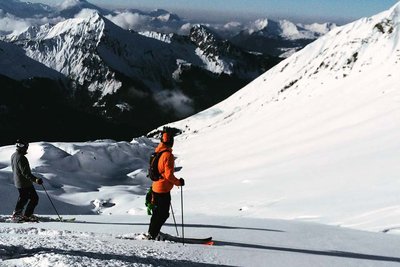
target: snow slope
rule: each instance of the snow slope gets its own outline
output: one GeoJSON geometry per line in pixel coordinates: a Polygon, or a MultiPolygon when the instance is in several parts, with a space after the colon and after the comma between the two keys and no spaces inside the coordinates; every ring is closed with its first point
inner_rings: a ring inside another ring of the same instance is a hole
{"type": "Polygon", "coordinates": [[[170,125],[185,131],[175,144],[184,168],[180,174],[190,180],[186,191],[191,197],[189,206],[198,212],[229,215],[236,216],[267,217],[305,220],[377,231],[400,220],[398,175],[400,168],[397,162],[400,146],[397,140],[400,133],[400,93],[398,68],[400,58],[399,25],[400,3],[391,9],[371,18],[365,18],[345,26],[337,28],[278,65],[222,103],[187,119],[170,125]],[[211,196],[223,194],[223,201],[218,204],[219,209],[208,210],[216,202],[211,196]]]}
{"type": "MultiPolygon", "coordinates": [[[[274,220],[222,217],[186,217],[185,236],[198,236],[213,235],[215,240],[214,246],[194,245],[123,239],[117,239],[133,237],[133,233],[146,232],[149,217],[139,216],[132,217],[120,216],[79,216],[77,223],[60,223],[56,222],[20,225],[0,223],[0,266],[11,266],[15,267],[28,266],[48,267],[75,266],[97,266],[101,267],[120,266],[266,266],[282,267],[293,266],[377,266],[382,267],[399,265],[400,254],[397,248],[400,244],[398,236],[365,232],[307,223],[274,220]]],[[[176,232],[172,219],[163,229],[172,234],[176,232]]]]}

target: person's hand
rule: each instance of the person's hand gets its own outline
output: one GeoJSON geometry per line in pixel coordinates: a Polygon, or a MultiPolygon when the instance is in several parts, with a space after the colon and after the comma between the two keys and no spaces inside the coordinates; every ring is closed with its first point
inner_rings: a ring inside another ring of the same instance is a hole
{"type": "Polygon", "coordinates": [[[180,186],[184,186],[185,184],[185,182],[183,178],[181,178],[179,180],[180,182],[180,186]]]}
{"type": "Polygon", "coordinates": [[[41,178],[37,178],[36,181],[37,184],[42,185],[43,184],[43,180],[41,178]]]}

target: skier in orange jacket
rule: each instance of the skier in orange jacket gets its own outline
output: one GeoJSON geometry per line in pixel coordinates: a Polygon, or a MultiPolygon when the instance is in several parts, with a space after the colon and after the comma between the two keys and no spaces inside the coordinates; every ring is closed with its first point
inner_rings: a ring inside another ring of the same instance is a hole
{"type": "Polygon", "coordinates": [[[148,233],[149,235],[149,239],[156,239],[160,231],[163,224],[165,223],[169,216],[169,212],[171,201],[171,197],[170,192],[174,186],[184,186],[185,182],[183,178],[177,179],[174,174],[174,157],[172,153],[172,147],[174,143],[174,138],[173,133],[167,131],[163,131],[160,143],[155,150],[155,152],[167,151],[161,154],[158,164],[158,170],[162,177],[159,180],[152,183],[152,205],[153,203],[152,216],[150,222],[148,233]]]}

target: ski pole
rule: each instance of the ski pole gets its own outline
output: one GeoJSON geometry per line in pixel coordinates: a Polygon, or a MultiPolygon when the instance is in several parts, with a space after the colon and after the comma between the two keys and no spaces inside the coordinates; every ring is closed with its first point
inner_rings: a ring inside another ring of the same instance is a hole
{"type": "Polygon", "coordinates": [[[42,186],[44,190],[52,205],[55,211],[59,218],[60,222],[62,222],[62,219],[59,214],[49,195],[43,184],[42,185],[42,186]]]}
{"type": "Polygon", "coordinates": [[[171,205],[172,218],[174,218],[175,229],[176,231],[176,235],[179,236],[178,229],[178,225],[177,227],[175,218],[174,209],[172,207],[172,202],[171,205]]]}
{"type": "Polygon", "coordinates": [[[181,206],[182,222],[182,241],[183,245],[185,244],[184,237],[184,225],[183,206],[184,206],[183,203],[183,186],[181,186],[181,206]]]}
{"type": "Polygon", "coordinates": [[[178,230],[175,218],[173,209],[172,204],[171,202],[170,204],[171,210],[173,218],[176,231],[177,235],[178,237],[179,235],[178,230]]]}

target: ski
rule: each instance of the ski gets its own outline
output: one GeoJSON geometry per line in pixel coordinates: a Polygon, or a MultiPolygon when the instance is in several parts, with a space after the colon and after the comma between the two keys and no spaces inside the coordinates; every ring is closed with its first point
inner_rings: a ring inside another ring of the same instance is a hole
{"type": "Polygon", "coordinates": [[[76,218],[62,218],[64,217],[56,218],[48,217],[38,216],[39,223],[40,222],[75,222],[76,218]]]}
{"type": "MultiPolygon", "coordinates": [[[[74,218],[65,218],[61,217],[61,222],[75,222],[76,220],[76,218],[72,217],[74,218]]],[[[60,221],[60,219],[57,219],[57,221],[60,221]]]]}
{"type": "MultiPolygon", "coordinates": [[[[214,240],[213,242],[212,237],[202,238],[186,238],[182,239],[182,237],[173,236],[168,234],[162,233],[160,233],[158,237],[154,240],[151,241],[165,241],[170,242],[177,243],[194,244],[210,245],[214,245],[214,240]]],[[[132,236],[133,235],[128,235],[116,236],[117,239],[138,240],[149,240],[147,235],[145,234],[135,234],[132,236]]]]}
{"type": "Polygon", "coordinates": [[[0,222],[13,223],[30,223],[49,222],[75,222],[76,218],[65,218],[61,217],[61,221],[60,218],[56,218],[40,216],[36,216],[36,219],[32,220],[34,219],[27,220],[21,217],[22,218],[14,218],[11,216],[0,216],[0,222]]]}
{"type": "Polygon", "coordinates": [[[173,242],[189,244],[197,244],[212,245],[215,243],[212,241],[212,237],[200,238],[185,238],[174,236],[168,234],[162,233],[160,233],[159,236],[160,236],[160,240],[164,240],[173,242]]]}
{"type": "Polygon", "coordinates": [[[9,216],[8,217],[2,218],[1,222],[10,223],[36,223],[40,222],[36,219],[32,219],[28,220],[24,218],[20,217],[12,218],[14,217],[9,216]]]}

